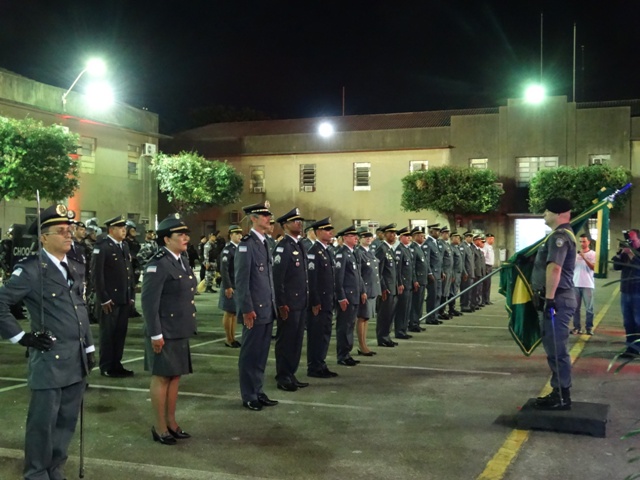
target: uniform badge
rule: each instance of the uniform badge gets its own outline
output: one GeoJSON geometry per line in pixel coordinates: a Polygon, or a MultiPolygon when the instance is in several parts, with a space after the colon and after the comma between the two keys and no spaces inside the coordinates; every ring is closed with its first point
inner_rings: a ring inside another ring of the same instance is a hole
{"type": "Polygon", "coordinates": [[[238,249],[239,252],[242,253],[247,252],[247,246],[239,246],[238,249]]]}
{"type": "Polygon", "coordinates": [[[227,256],[223,256],[221,260],[223,262],[227,262],[228,258],[227,256]]]}
{"type": "Polygon", "coordinates": [[[336,255],[336,258],[341,258],[344,256],[342,255],[344,254],[340,253],[336,255]]]}
{"type": "Polygon", "coordinates": [[[17,268],[12,272],[12,276],[16,276],[16,277],[20,276],[23,270],[21,269],[23,268],[17,268]]]}
{"type": "Polygon", "coordinates": [[[341,262],[337,261],[335,265],[337,269],[341,268],[341,262]]]}
{"type": "Polygon", "coordinates": [[[153,265],[154,266],[148,266],[146,270],[146,273],[156,273],[157,269],[157,266],[153,265]]]}
{"type": "Polygon", "coordinates": [[[229,252],[229,250],[227,249],[225,249],[221,252],[224,254],[228,254],[229,252]]]}
{"type": "Polygon", "coordinates": [[[308,270],[315,270],[315,266],[314,262],[309,262],[308,266],[308,270]]]}
{"type": "Polygon", "coordinates": [[[94,248],[92,253],[95,254],[96,254],[100,253],[100,249],[98,248],[94,248]]]}
{"type": "Polygon", "coordinates": [[[309,260],[313,260],[315,259],[315,255],[313,254],[308,254],[307,257],[309,260]]]}
{"type": "Polygon", "coordinates": [[[557,237],[555,243],[558,248],[562,247],[564,243],[564,239],[561,237],[557,237]]]}
{"type": "Polygon", "coordinates": [[[295,264],[296,267],[299,267],[300,266],[300,262],[298,261],[296,261],[295,264]]]}
{"type": "Polygon", "coordinates": [[[276,255],[274,258],[273,263],[275,264],[279,264],[281,262],[281,258],[280,255],[276,255]]]}
{"type": "Polygon", "coordinates": [[[278,253],[282,253],[284,250],[284,248],[280,246],[281,247],[277,247],[275,251],[278,253]]]}
{"type": "Polygon", "coordinates": [[[260,265],[258,269],[261,273],[262,272],[264,271],[264,266],[262,265],[260,265]]]}
{"type": "Polygon", "coordinates": [[[294,254],[292,255],[298,255],[299,253],[299,252],[294,250],[292,253],[294,254]]]}

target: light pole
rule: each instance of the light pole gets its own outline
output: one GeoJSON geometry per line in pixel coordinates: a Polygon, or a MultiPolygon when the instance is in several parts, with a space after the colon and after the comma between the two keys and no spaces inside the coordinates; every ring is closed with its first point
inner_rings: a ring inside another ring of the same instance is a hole
{"type": "Polygon", "coordinates": [[[87,70],[91,75],[98,76],[103,75],[106,70],[106,67],[103,61],[99,59],[92,59],[87,62],[85,67],[78,75],[67,91],[62,95],[62,103],[63,111],[66,111],[66,104],[68,95],[87,70]]]}

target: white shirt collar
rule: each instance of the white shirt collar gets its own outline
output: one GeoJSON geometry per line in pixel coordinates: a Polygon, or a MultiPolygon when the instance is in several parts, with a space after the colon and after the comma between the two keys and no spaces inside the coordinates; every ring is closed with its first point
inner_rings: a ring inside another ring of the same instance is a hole
{"type": "Polygon", "coordinates": [[[255,235],[259,238],[261,242],[264,242],[265,240],[265,236],[256,230],[257,229],[252,228],[251,231],[255,233],[255,235]]]}
{"type": "Polygon", "coordinates": [[[67,279],[67,271],[62,267],[61,262],[65,262],[68,266],[68,261],[66,255],[64,256],[62,260],[60,260],[47,251],[44,247],[43,250],[47,255],[49,258],[63,274],[64,278],[67,279]]]}

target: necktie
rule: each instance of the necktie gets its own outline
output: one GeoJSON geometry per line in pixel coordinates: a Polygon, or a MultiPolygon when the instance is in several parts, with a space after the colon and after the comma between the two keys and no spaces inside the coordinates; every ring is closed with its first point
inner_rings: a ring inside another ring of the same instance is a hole
{"type": "Polygon", "coordinates": [[[67,263],[63,261],[63,262],[60,263],[66,272],[67,276],[67,282],[69,286],[72,286],[74,283],[74,279],[72,274],[67,263]]]}
{"type": "Polygon", "coordinates": [[[180,257],[179,255],[178,260],[179,262],[181,267],[185,272],[186,270],[186,269],[183,263],[181,255],[180,257]]]}

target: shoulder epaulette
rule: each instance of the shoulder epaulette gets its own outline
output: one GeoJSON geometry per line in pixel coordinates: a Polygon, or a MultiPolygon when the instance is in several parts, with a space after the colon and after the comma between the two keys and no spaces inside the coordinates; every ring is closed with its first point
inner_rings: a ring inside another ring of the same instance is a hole
{"type": "Polygon", "coordinates": [[[248,234],[244,235],[241,239],[241,241],[246,241],[250,240],[251,237],[250,234],[248,234]]]}
{"type": "Polygon", "coordinates": [[[166,250],[161,248],[156,252],[152,258],[159,259],[165,256],[166,254],[166,250]]]}

